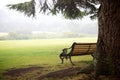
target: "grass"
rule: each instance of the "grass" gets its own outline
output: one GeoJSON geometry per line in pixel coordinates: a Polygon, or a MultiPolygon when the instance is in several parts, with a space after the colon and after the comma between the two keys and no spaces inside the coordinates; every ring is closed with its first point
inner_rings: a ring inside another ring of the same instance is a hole
{"type": "MultiPolygon", "coordinates": [[[[0,73],[2,73],[7,70],[11,68],[18,68],[25,67],[31,65],[36,65],[40,66],[41,64],[41,66],[50,65],[55,66],[53,65],[58,65],[60,64],[60,60],[58,56],[63,48],[68,47],[70,47],[73,42],[96,42],[96,38],[71,38],[69,39],[47,39],[25,40],[12,40],[0,41],[0,73]]],[[[91,61],[92,58],[89,56],[84,56],[80,57],[81,56],[77,57],[72,57],[74,62],[85,61],[87,62],[91,61]]],[[[64,63],[69,65],[71,64],[67,61],[64,63]]]]}

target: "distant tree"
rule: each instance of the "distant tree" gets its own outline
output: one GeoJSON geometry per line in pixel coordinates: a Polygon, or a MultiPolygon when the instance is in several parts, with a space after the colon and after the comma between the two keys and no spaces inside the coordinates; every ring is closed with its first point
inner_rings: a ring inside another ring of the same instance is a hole
{"type": "MultiPolygon", "coordinates": [[[[94,63],[95,65],[95,74],[96,76],[101,75],[118,75],[119,77],[120,71],[120,31],[120,0],[52,0],[53,3],[51,4],[50,5],[48,0],[40,0],[40,11],[44,13],[49,13],[49,12],[55,15],[58,13],[62,13],[65,17],[65,18],[72,19],[80,19],[84,17],[82,16],[90,15],[90,16],[92,19],[98,16],[98,21],[99,29],[98,36],[97,47],[97,51],[95,55],[96,63],[94,63]],[[98,10],[96,7],[97,3],[98,5],[100,2],[100,7],[98,10]]],[[[31,5],[29,7],[25,4],[27,3],[22,3],[8,6],[12,9],[17,9],[17,10],[25,13],[26,15],[31,12],[32,13],[31,15],[35,16],[35,7],[34,0],[32,0],[31,3],[31,5]],[[25,8],[21,8],[24,6],[26,6],[25,8]],[[32,9],[29,9],[30,8],[32,9]]]]}
{"type": "Polygon", "coordinates": [[[6,39],[15,40],[30,39],[30,33],[25,32],[27,33],[21,32],[17,31],[19,32],[9,32],[9,33],[6,37],[6,39]]]}

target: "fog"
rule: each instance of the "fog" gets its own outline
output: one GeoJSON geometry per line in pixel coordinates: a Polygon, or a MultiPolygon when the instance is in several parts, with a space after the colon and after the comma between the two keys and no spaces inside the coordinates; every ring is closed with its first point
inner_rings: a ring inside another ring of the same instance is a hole
{"type": "Polygon", "coordinates": [[[28,0],[2,0],[0,4],[0,33],[14,33],[21,34],[19,33],[25,34],[29,34],[27,33],[33,34],[35,32],[37,34],[41,34],[45,33],[53,36],[58,36],[66,34],[64,33],[69,34],[86,35],[97,35],[98,29],[97,20],[90,20],[88,16],[83,18],[84,19],[74,20],[68,20],[64,18],[61,14],[59,14],[55,16],[49,15],[45,15],[41,13],[37,13],[35,17],[36,18],[30,17],[28,17],[24,15],[24,14],[14,10],[9,10],[8,7],[5,6],[8,4],[13,4],[21,2],[30,1],[28,0]]]}

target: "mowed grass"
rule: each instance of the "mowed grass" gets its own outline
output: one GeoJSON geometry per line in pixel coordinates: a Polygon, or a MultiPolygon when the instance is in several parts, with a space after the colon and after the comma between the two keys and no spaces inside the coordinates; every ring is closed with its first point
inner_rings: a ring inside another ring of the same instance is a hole
{"type": "MultiPolygon", "coordinates": [[[[0,41],[0,73],[2,73],[6,70],[10,69],[11,68],[18,68],[25,67],[31,65],[47,65],[45,64],[50,65],[59,65],[61,62],[59,58],[59,55],[62,49],[68,47],[70,47],[71,46],[73,42],[96,42],[97,40],[97,38],[71,38],[67,39],[47,39],[25,40],[12,40],[0,41]]],[[[73,62],[82,61],[88,61],[92,60],[91,56],[84,56],[80,57],[72,57],[73,61],[73,62]]],[[[65,64],[69,64],[70,65],[69,61],[67,62],[65,62],[65,64]]]]}

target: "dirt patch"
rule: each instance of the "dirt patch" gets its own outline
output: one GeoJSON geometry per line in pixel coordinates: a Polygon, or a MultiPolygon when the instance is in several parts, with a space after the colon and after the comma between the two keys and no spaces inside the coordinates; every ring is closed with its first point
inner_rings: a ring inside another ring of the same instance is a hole
{"type": "Polygon", "coordinates": [[[32,71],[37,70],[42,68],[44,67],[28,67],[30,68],[25,68],[13,69],[8,70],[4,73],[2,74],[6,76],[6,75],[9,76],[21,76],[23,74],[28,73],[32,71]]]}
{"type": "Polygon", "coordinates": [[[38,80],[41,80],[45,78],[62,78],[70,76],[74,76],[78,74],[76,74],[77,72],[78,71],[82,68],[78,67],[74,67],[76,68],[71,67],[73,68],[64,69],[53,72],[51,72],[45,75],[39,77],[38,80]]]}

